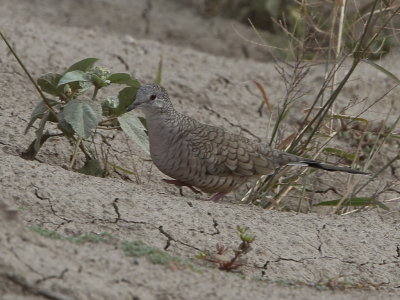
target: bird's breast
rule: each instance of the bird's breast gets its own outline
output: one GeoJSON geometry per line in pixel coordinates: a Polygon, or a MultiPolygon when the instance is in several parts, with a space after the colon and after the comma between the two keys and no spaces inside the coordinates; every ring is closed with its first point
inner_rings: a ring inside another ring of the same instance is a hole
{"type": "Polygon", "coordinates": [[[161,122],[161,124],[155,123],[162,120],[158,120],[157,121],[148,123],[150,148],[151,157],[154,163],[161,172],[171,177],[182,181],[184,180],[188,180],[188,170],[191,166],[189,164],[192,155],[184,139],[184,132],[177,127],[166,122],[161,122]]]}

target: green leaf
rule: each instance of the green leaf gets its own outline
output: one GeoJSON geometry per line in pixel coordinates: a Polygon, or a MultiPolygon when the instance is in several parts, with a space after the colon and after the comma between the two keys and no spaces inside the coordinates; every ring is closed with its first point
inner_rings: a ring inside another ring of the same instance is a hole
{"type": "Polygon", "coordinates": [[[320,132],[316,132],[315,135],[316,137],[327,138],[331,138],[331,135],[322,133],[320,132]]]}
{"type": "Polygon", "coordinates": [[[58,87],[59,87],[65,84],[73,82],[78,82],[83,81],[83,82],[87,81],[91,81],[91,76],[84,72],[79,70],[74,70],[76,71],[71,71],[64,74],[60,79],[58,83],[58,87]]]}
{"type": "Polygon", "coordinates": [[[240,239],[245,242],[249,242],[250,243],[254,241],[256,237],[254,236],[256,235],[250,234],[240,234],[240,239]]]}
{"type": "Polygon", "coordinates": [[[130,74],[126,73],[113,73],[115,74],[111,74],[107,79],[112,83],[121,84],[125,84],[134,87],[138,88],[140,86],[140,82],[137,80],[131,77],[130,74]]]}
{"type": "Polygon", "coordinates": [[[128,106],[132,104],[134,102],[136,95],[138,87],[132,87],[134,86],[130,87],[127,87],[121,90],[118,95],[119,103],[118,107],[115,110],[114,114],[118,115],[119,114],[125,113],[128,106]]]}
{"type": "Polygon", "coordinates": [[[135,173],[127,169],[114,164],[108,162],[108,166],[109,165],[115,169],[123,172],[130,175],[134,175],[135,173]]]}
{"type": "Polygon", "coordinates": [[[66,73],[69,72],[78,70],[81,71],[86,71],[91,68],[92,68],[95,62],[99,60],[96,58],[87,58],[77,62],[71,66],[70,66],[66,72],[66,73]]]}
{"type": "Polygon", "coordinates": [[[131,113],[126,113],[118,117],[118,120],[123,131],[148,154],[150,154],[149,147],[149,140],[147,134],[145,133],[145,129],[138,117],[137,117],[131,113]]]}
{"type": "Polygon", "coordinates": [[[366,119],[358,117],[351,116],[345,115],[334,114],[329,116],[331,117],[329,118],[336,119],[343,119],[350,120],[359,121],[363,122],[367,124],[369,121],[366,119]]]}
{"type": "Polygon", "coordinates": [[[356,158],[355,154],[351,153],[348,153],[340,149],[327,147],[328,148],[324,148],[323,151],[324,153],[333,154],[339,157],[344,158],[350,161],[354,161],[356,158]]]}
{"type": "Polygon", "coordinates": [[[65,121],[69,123],[77,134],[82,138],[88,138],[91,136],[92,130],[96,128],[97,124],[101,121],[102,113],[101,107],[98,103],[91,100],[87,100],[73,99],[67,103],[63,110],[63,114],[65,121]]]}
{"type": "Polygon", "coordinates": [[[42,91],[52,95],[58,96],[62,94],[63,93],[63,89],[59,87],[58,88],[58,83],[61,77],[63,77],[59,74],[55,73],[46,73],[37,79],[37,83],[40,87],[42,91]]]}
{"type": "MultiPolygon", "coordinates": [[[[42,118],[44,114],[48,111],[48,107],[47,106],[43,100],[41,100],[36,106],[32,112],[31,114],[31,118],[25,130],[24,134],[26,134],[29,129],[34,123],[37,119],[42,118]]],[[[52,107],[56,106],[60,103],[54,100],[48,99],[48,101],[52,107]]]]}
{"type": "Polygon", "coordinates": [[[75,132],[70,124],[65,120],[64,113],[65,112],[61,111],[58,114],[58,119],[59,121],[57,127],[64,133],[68,136],[73,136],[75,132]]]}
{"type": "MultiPolygon", "coordinates": [[[[375,199],[367,197],[352,197],[354,198],[350,198],[344,199],[341,205],[344,206],[378,206],[386,210],[389,210],[389,208],[381,202],[375,199]]],[[[313,205],[314,206],[335,206],[339,204],[342,200],[343,199],[336,199],[338,200],[333,200],[321,202],[313,205]]]]}
{"type": "Polygon", "coordinates": [[[123,89],[119,92],[118,97],[112,96],[107,97],[102,103],[103,113],[108,116],[118,116],[124,114],[129,105],[132,104],[135,98],[136,94],[138,88],[136,87],[131,86],[123,89]]]}
{"type": "Polygon", "coordinates": [[[154,81],[155,83],[160,85],[162,80],[162,57],[160,57],[160,59],[156,75],[155,81],[154,81]]]}
{"type": "Polygon", "coordinates": [[[362,59],[362,61],[372,66],[381,72],[389,78],[396,82],[398,84],[400,84],[400,79],[392,73],[386,69],[379,65],[375,63],[370,60],[366,59],[362,59]]]}
{"type": "Polygon", "coordinates": [[[391,138],[400,139],[400,135],[395,133],[390,133],[392,134],[389,134],[390,139],[391,138]]]}

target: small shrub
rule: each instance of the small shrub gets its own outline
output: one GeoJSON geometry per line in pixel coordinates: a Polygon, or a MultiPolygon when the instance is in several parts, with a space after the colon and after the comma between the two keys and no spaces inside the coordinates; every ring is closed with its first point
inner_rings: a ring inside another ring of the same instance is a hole
{"type": "Polygon", "coordinates": [[[218,244],[216,246],[216,253],[205,252],[201,252],[197,257],[200,259],[216,264],[220,270],[228,271],[232,271],[237,269],[242,266],[245,262],[243,256],[248,253],[251,249],[251,243],[255,241],[255,236],[247,232],[248,229],[237,226],[237,228],[241,242],[236,250],[233,251],[233,256],[228,256],[227,254],[228,248],[222,245],[218,244]]]}
{"type": "Polygon", "coordinates": [[[45,96],[38,103],[34,109],[25,132],[29,130],[35,122],[39,120],[39,127],[35,132],[37,137],[23,154],[24,158],[31,159],[35,157],[43,143],[51,136],[63,136],[70,140],[76,147],[70,163],[70,169],[74,166],[78,149],[83,151],[86,159],[85,166],[80,171],[85,174],[96,175],[101,175],[104,171],[100,165],[99,157],[95,155],[96,151],[87,147],[84,143],[86,141],[91,142],[94,137],[94,132],[98,127],[113,128],[121,128],[131,136],[135,135],[135,140],[144,150],[148,150],[148,143],[144,128],[140,120],[132,114],[124,114],[128,106],[134,101],[137,90],[141,83],[126,73],[113,73],[108,69],[93,65],[97,62],[97,58],[86,58],[74,64],[61,74],[57,73],[46,73],[38,78],[37,83],[41,91],[51,97],[45,96]],[[122,85],[126,86],[119,91],[118,96],[111,95],[101,102],[97,97],[98,91],[113,85],[122,85]],[[52,134],[45,131],[47,123],[55,123],[60,133],[52,134]],[[91,97],[87,96],[91,91],[91,97]]]}

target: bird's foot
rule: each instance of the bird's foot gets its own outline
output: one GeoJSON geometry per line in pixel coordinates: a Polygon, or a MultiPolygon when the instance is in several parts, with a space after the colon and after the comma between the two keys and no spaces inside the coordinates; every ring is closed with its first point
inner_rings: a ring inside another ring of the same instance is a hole
{"type": "Polygon", "coordinates": [[[228,193],[219,192],[217,193],[210,198],[209,201],[213,201],[215,202],[219,200],[227,194],[228,193]]]}
{"type": "Polygon", "coordinates": [[[180,188],[180,192],[181,196],[183,196],[181,188],[182,187],[184,186],[190,188],[194,193],[198,194],[200,193],[201,195],[201,191],[200,191],[196,189],[192,186],[178,180],[165,179],[161,179],[165,182],[169,184],[172,184],[180,188]]]}

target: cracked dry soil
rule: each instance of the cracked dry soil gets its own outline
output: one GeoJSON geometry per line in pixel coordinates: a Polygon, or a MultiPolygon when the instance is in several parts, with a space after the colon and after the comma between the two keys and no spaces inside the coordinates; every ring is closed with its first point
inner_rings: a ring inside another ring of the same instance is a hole
{"type": "MultiPolygon", "coordinates": [[[[35,161],[26,161],[19,156],[35,136],[33,131],[23,135],[31,111],[39,97],[2,43],[0,49],[0,189],[0,299],[267,299],[400,299],[400,223],[399,206],[395,203],[390,206],[391,210],[368,209],[360,213],[342,216],[326,215],[323,210],[307,214],[264,210],[239,203],[233,195],[218,203],[211,203],[185,189],[182,197],[176,189],[160,181],[163,177],[140,150],[121,133],[104,133],[110,144],[110,157],[115,163],[135,169],[138,176],[120,176],[116,174],[106,178],[92,177],[65,170],[73,147],[60,138],[49,139],[35,161]],[[236,225],[250,228],[256,239],[239,274],[225,273],[194,258],[201,251],[214,249],[217,242],[233,249],[239,244],[236,225]],[[171,263],[160,265],[143,256],[134,257],[125,255],[122,244],[128,241],[139,241],[190,262],[190,266],[171,263]],[[88,235],[99,236],[105,232],[108,238],[99,242],[71,242],[71,237],[88,235]],[[58,235],[54,238],[44,237],[31,228],[41,228],[58,235]]],[[[143,81],[152,80],[161,53],[164,61],[163,81],[178,109],[203,121],[224,127],[234,133],[246,128],[243,134],[264,137],[266,121],[258,112],[260,97],[251,86],[255,79],[265,85],[271,100],[277,102],[285,91],[272,63],[255,60],[267,58],[252,48],[245,51],[253,59],[247,59],[236,48],[237,36],[223,33],[222,28],[231,28],[227,20],[201,18],[192,1],[153,1],[150,11],[147,1],[110,0],[58,1],[53,0],[17,1],[3,0],[0,4],[0,28],[12,42],[34,78],[48,71],[58,71],[81,58],[96,56],[101,59],[101,63],[115,71],[130,71],[143,81]],[[126,32],[135,37],[136,42],[126,41],[126,32]],[[201,45],[190,35],[191,31],[201,38],[201,45]],[[178,8],[182,13],[176,18],[178,8]]],[[[391,87],[381,74],[362,65],[352,81],[343,91],[343,101],[356,97],[373,101],[391,87]]],[[[337,198],[336,193],[342,193],[347,179],[333,174],[317,173],[312,196],[316,200],[337,198]]],[[[399,114],[400,105],[389,106],[396,96],[389,93],[384,106],[366,113],[370,119],[380,119],[387,109],[399,114]]],[[[388,181],[398,178],[398,161],[392,169],[371,184],[366,192],[373,192],[388,181]]],[[[323,67],[317,66],[310,70],[310,77],[306,83],[313,95],[323,73],[323,67]]],[[[393,51],[380,64],[392,70],[400,69],[399,52],[393,51]]],[[[386,149],[378,164],[399,151],[397,144],[386,149]]],[[[300,103],[299,110],[307,107],[306,103],[300,103]]],[[[288,128],[295,123],[295,115],[288,128]]]]}

